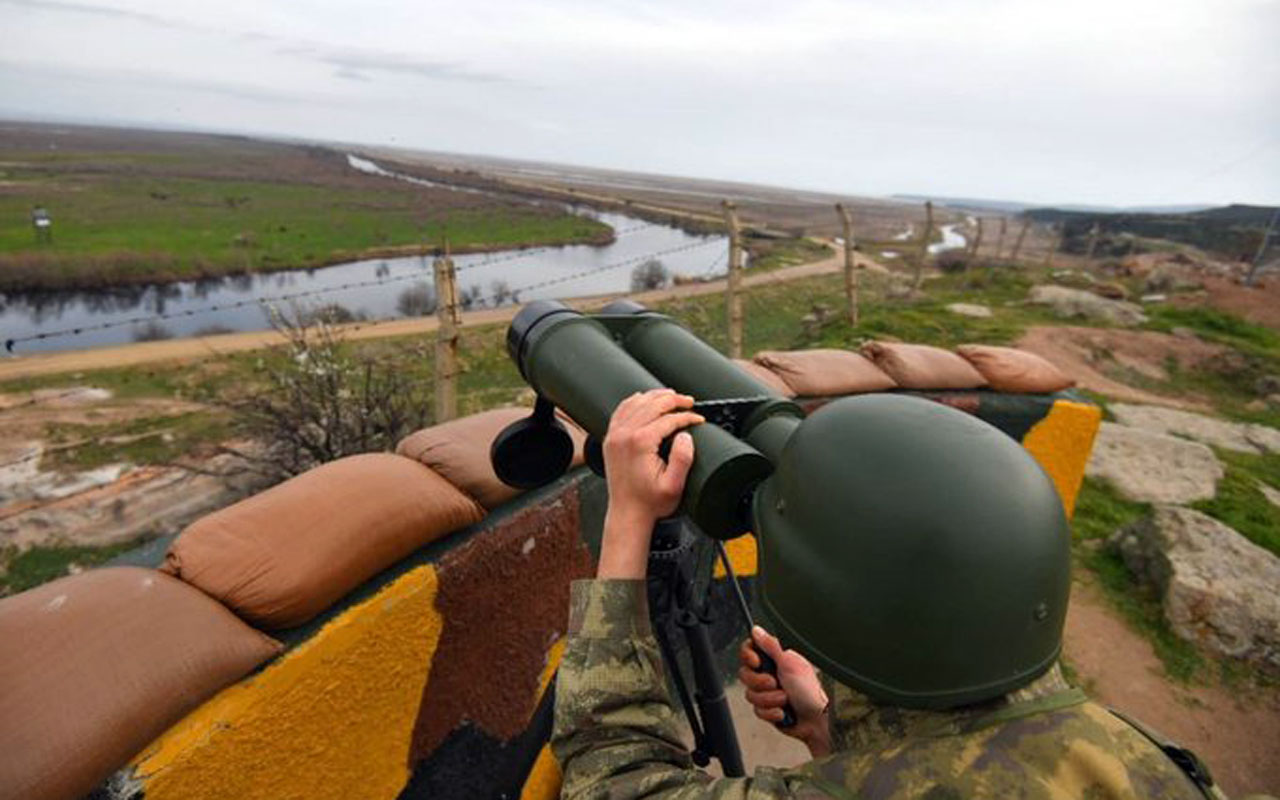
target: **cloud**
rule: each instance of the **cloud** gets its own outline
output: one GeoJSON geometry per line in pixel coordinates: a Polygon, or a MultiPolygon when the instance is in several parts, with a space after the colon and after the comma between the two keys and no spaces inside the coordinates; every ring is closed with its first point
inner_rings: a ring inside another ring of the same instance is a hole
{"type": "Polygon", "coordinates": [[[59,0],[0,0],[0,3],[34,10],[63,12],[135,21],[172,29],[198,29],[197,27],[180,20],[128,9],[59,0]]]}
{"type": "Polygon", "coordinates": [[[402,54],[326,48],[312,45],[301,45],[280,48],[277,53],[311,59],[338,68],[334,75],[343,78],[357,80],[367,80],[370,72],[412,76],[434,80],[490,84],[501,83],[514,83],[512,79],[499,74],[472,70],[460,62],[425,60],[402,54]]]}

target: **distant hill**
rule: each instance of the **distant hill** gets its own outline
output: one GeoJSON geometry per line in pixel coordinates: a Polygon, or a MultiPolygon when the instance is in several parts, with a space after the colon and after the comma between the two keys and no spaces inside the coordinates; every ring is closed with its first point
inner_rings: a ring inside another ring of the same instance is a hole
{"type": "Polygon", "coordinates": [[[1128,248],[1128,238],[1137,237],[1162,239],[1189,244],[1231,259],[1246,260],[1252,257],[1276,208],[1271,206],[1233,204],[1225,207],[1203,209],[1187,213],[1166,212],[1160,213],[1117,212],[1103,213],[1062,208],[1036,208],[1023,212],[1033,221],[1064,226],[1064,249],[1069,252],[1084,252],[1091,231],[1096,224],[1102,237],[1102,255],[1121,247],[1120,237],[1127,237],[1123,245],[1128,248]]]}
{"type": "MultiPolygon", "coordinates": [[[[930,199],[937,204],[963,210],[982,211],[992,211],[1011,214],[1018,214],[1028,210],[1042,208],[1044,204],[1036,204],[1017,201],[980,198],[949,197],[909,194],[895,194],[891,198],[920,203],[930,199]]],[[[1078,204],[1064,204],[1052,207],[1057,210],[1087,213],[1149,213],[1172,214],[1196,212],[1212,208],[1209,204],[1189,204],[1154,206],[1134,206],[1126,207],[1078,204]]]]}

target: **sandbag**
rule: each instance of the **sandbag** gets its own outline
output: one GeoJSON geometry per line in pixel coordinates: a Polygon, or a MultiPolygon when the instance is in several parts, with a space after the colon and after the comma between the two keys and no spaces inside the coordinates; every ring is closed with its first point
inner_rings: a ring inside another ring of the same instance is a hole
{"type": "Polygon", "coordinates": [[[835,349],[815,349],[800,351],[763,351],[755,355],[755,362],[780,376],[796,396],[817,397],[881,391],[896,388],[895,381],[868,359],[859,353],[835,349]]]}
{"type": "MultiPolygon", "coordinates": [[[[527,408],[514,407],[496,409],[457,419],[412,433],[398,444],[396,453],[426,465],[489,510],[516,498],[523,491],[503,484],[494,472],[490,459],[490,448],[498,433],[509,424],[528,417],[532,411],[527,408]]],[[[583,463],[583,446],[587,434],[574,423],[561,417],[574,441],[573,467],[583,463]]]]}
{"type": "Polygon", "coordinates": [[[765,367],[752,361],[741,359],[732,359],[733,363],[757,380],[781,396],[789,398],[796,396],[795,391],[777,374],[765,367]]]}
{"type": "Polygon", "coordinates": [[[986,380],[969,362],[952,352],[928,345],[882,342],[870,342],[862,346],[862,352],[874,361],[877,366],[893,378],[901,388],[918,390],[933,389],[972,389],[986,386],[986,380]]]}
{"type": "Polygon", "coordinates": [[[991,388],[998,391],[1016,393],[1050,393],[1064,390],[1074,385],[1075,381],[1050,362],[1037,354],[1013,348],[974,344],[957,346],[956,352],[972,364],[984,377],[991,388]]]}
{"type": "Polygon", "coordinates": [[[429,468],[403,456],[383,453],[352,456],[328,463],[194,522],[171,544],[162,569],[200,588],[255,625],[268,629],[290,628],[306,622],[373,575],[435,539],[483,519],[483,508],[429,468]]]}
{"type": "Polygon", "coordinates": [[[155,570],[133,567],[107,567],[64,578],[0,601],[0,780],[0,798],[11,800],[74,800],[90,792],[170,726],[208,698],[281,651],[280,643],[249,627],[222,606],[198,590],[155,570]]]}

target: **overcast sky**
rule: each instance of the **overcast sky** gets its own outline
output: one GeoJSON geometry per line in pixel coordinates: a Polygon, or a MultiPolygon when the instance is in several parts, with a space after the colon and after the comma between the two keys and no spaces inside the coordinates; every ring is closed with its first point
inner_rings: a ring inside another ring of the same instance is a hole
{"type": "Polygon", "coordinates": [[[0,0],[0,117],[98,121],[360,141],[867,194],[911,193],[1053,202],[1131,203],[1280,202],[1280,0],[842,0],[741,0],[408,2],[319,0],[0,0]]]}

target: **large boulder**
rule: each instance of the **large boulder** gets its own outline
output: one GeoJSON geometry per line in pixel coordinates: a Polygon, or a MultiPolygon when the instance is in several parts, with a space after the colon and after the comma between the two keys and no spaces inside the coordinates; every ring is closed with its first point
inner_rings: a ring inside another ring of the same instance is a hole
{"type": "Polygon", "coordinates": [[[1196,510],[1172,506],[1157,506],[1152,515],[1118,531],[1110,541],[1134,576],[1154,586],[1161,596],[1164,614],[1176,634],[1222,655],[1247,659],[1280,670],[1280,558],[1251,542],[1230,527],[1196,510]]]}
{"type": "Polygon", "coordinates": [[[1112,404],[1108,408],[1117,421],[1127,426],[1155,432],[1176,435],[1214,446],[1245,453],[1280,452],[1280,431],[1260,424],[1235,423],[1190,412],[1148,405],[1112,404]]]}
{"type": "Polygon", "coordinates": [[[1160,433],[1130,427],[1110,422],[1102,422],[1085,472],[1088,476],[1106,480],[1122,497],[1139,502],[1185,504],[1213,498],[1224,473],[1223,467],[1211,449],[1203,444],[1160,433]]]}
{"type": "Polygon", "coordinates": [[[1089,319],[1124,326],[1133,326],[1146,322],[1147,318],[1137,304],[1105,298],[1088,291],[1053,285],[1041,285],[1032,288],[1028,298],[1030,303],[1048,306],[1058,317],[1089,319]]]}

